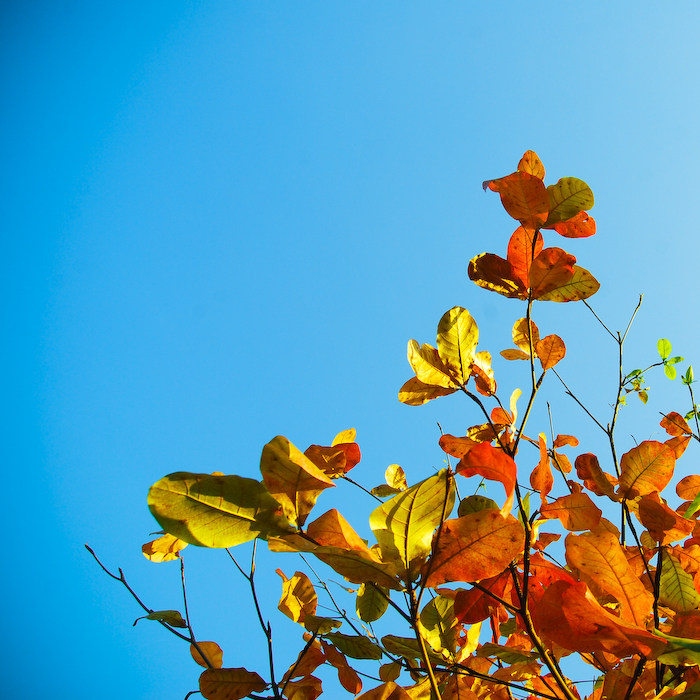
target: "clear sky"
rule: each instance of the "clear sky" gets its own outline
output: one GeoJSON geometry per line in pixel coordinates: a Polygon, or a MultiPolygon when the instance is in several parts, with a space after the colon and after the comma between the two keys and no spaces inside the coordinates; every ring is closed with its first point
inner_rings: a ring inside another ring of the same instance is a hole
{"type": "MultiPolygon", "coordinates": [[[[527,381],[523,366],[513,367],[498,357],[523,306],[478,288],[465,276],[469,258],[486,250],[503,255],[514,223],[480,182],[512,172],[525,149],[539,152],[551,182],[569,174],[586,180],[596,194],[597,236],[564,244],[603,284],[592,305],[611,327],[623,329],[640,293],[646,296],[630,339],[628,369],[654,362],[656,339],[663,337],[700,369],[697,305],[700,76],[700,9],[696,2],[281,2],[148,0],[115,2],[4,0],[0,10],[2,105],[2,399],[0,420],[5,538],[0,594],[3,605],[1,687],[7,700],[176,699],[195,689],[198,672],[185,645],[151,622],[131,627],[140,610],[124,590],[101,572],[82,547],[88,541],[112,570],[120,566],[149,606],[181,609],[178,564],[151,564],[139,549],[157,527],[145,504],[148,487],[167,473],[181,470],[256,475],[262,445],[281,433],[302,449],[355,426],[364,458],[352,476],[369,487],[381,483],[386,465],[400,463],[415,482],[442,465],[436,421],[456,435],[480,420],[456,395],[416,409],[399,404],[396,391],[412,375],[404,354],[408,338],[434,343],[437,320],[452,305],[466,306],[477,320],[505,397],[527,381]]],[[[225,664],[265,672],[264,639],[253,618],[243,582],[222,552],[187,549],[186,558],[195,632],[222,645],[225,664]]],[[[615,347],[582,304],[540,305],[537,318],[542,331],[560,333],[570,350],[560,370],[602,417],[614,397],[615,347]]],[[[658,410],[688,410],[681,385],[650,374],[651,403],[626,408],[620,433],[623,450],[658,432],[658,410]]],[[[289,554],[276,561],[263,553],[258,576],[280,643],[279,665],[289,665],[301,643],[300,630],[276,616],[280,565],[289,576],[303,564],[289,554]]],[[[556,432],[572,433],[605,460],[603,441],[553,382],[549,384],[556,432]]],[[[339,505],[365,537],[372,501],[358,491],[338,488],[319,508],[339,505]]],[[[682,468],[696,470],[697,452],[689,451],[682,468]]],[[[530,432],[549,428],[539,412],[530,432]]],[[[527,469],[536,463],[535,453],[522,455],[527,469]]]]}

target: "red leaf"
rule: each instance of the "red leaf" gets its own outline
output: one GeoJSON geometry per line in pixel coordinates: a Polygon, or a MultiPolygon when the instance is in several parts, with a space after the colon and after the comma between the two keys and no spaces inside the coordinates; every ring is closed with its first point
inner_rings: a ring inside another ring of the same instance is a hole
{"type": "Polygon", "coordinates": [[[533,260],[543,250],[543,239],[538,230],[536,234],[536,240],[532,230],[526,229],[521,226],[512,235],[509,242],[507,252],[507,261],[512,265],[512,274],[522,283],[523,287],[529,287],[529,282],[530,268],[533,260]],[[533,238],[534,240],[534,249],[533,248],[533,238]]]}
{"type": "Polygon", "coordinates": [[[501,511],[504,514],[510,512],[512,506],[514,490],[517,477],[517,468],[514,460],[501,450],[495,448],[489,443],[484,442],[472,447],[464,456],[456,467],[456,472],[466,477],[478,475],[490,480],[500,481],[504,486],[507,499],[501,511]]]}
{"type": "Polygon", "coordinates": [[[540,228],[546,221],[549,215],[550,201],[549,194],[541,178],[535,176],[523,171],[518,171],[507,176],[491,182],[489,188],[500,193],[502,203],[509,215],[518,220],[525,226],[533,230],[540,228]]]}
{"type": "Polygon", "coordinates": [[[567,284],[573,277],[576,258],[560,248],[545,248],[533,261],[530,271],[529,285],[532,296],[536,299],[554,290],[567,284]]]}
{"type": "Polygon", "coordinates": [[[568,238],[577,238],[590,237],[596,233],[596,224],[594,218],[584,211],[582,211],[567,221],[558,223],[553,226],[554,230],[561,235],[568,238]]]}

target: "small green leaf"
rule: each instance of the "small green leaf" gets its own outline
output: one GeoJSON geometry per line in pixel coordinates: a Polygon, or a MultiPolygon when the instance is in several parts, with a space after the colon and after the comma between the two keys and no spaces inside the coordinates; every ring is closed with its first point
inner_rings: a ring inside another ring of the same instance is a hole
{"type": "Polygon", "coordinates": [[[694,379],[692,365],[689,365],[684,376],[683,375],[682,380],[683,384],[688,385],[692,384],[694,379]]]}
{"type": "Polygon", "coordinates": [[[700,510],[700,492],[699,492],[689,506],[683,516],[684,517],[689,519],[693,517],[698,510],[700,510]]]}
{"type": "Polygon", "coordinates": [[[627,379],[630,379],[634,377],[638,376],[642,374],[642,370],[638,369],[635,369],[627,375],[627,379]]]}
{"type": "Polygon", "coordinates": [[[664,371],[666,375],[670,380],[674,380],[677,375],[676,367],[670,364],[665,364],[664,367],[664,371]]]}
{"type": "Polygon", "coordinates": [[[177,610],[164,610],[162,611],[155,611],[145,616],[140,617],[135,620],[133,624],[136,625],[139,620],[144,619],[163,622],[172,627],[184,628],[188,625],[177,610]]]}
{"type": "Polygon", "coordinates": [[[657,349],[662,360],[666,360],[670,355],[672,346],[670,342],[666,339],[660,339],[657,343],[657,349]]]}
{"type": "Polygon", "coordinates": [[[684,358],[679,356],[675,356],[675,357],[667,359],[665,364],[676,364],[681,362],[684,361],[684,358]]]}

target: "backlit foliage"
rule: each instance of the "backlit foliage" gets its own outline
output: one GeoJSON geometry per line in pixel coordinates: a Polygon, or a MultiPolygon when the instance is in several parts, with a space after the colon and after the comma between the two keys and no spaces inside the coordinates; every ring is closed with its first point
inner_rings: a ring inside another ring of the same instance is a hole
{"type": "Polygon", "coordinates": [[[435,345],[409,340],[408,361],[414,375],[399,390],[399,401],[413,407],[457,392],[465,395],[473,424],[464,435],[443,435],[438,442],[452,466],[410,486],[401,467],[393,464],[370,494],[380,502],[368,516],[375,543],[364,541],[337,509],[320,512],[316,503],[330,487],[352,488],[348,474],[361,460],[354,429],[342,432],[327,446],[311,445],[304,453],[281,435],[263,447],[259,480],[220,474],[170,473],[151,487],[147,504],[164,533],[142,549],[151,562],[181,561],[186,545],[227,548],[263,539],[271,551],[313,555],[349,584],[357,616],[348,614],[331,599],[337,614],[319,614],[318,599],[329,591],[322,579],[315,584],[306,573],[277,571],[280,577],[279,611],[299,625],[298,656],[287,670],[276,667],[271,624],[260,614],[253,574],[239,570],[249,583],[270,653],[255,670],[223,666],[223,650],[214,642],[196,642],[187,612],[146,610],[145,619],[156,621],[190,643],[194,662],[205,667],[198,686],[204,698],[234,700],[246,697],[312,700],[322,694],[322,682],[314,673],[324,664],[333,668],[344,690],[365,700],[504,700],[517,697],[575,700],[678,698],[700,700],[700,474],[676,480],[675,493],[684,502],[674,510],[663,495],[673,482],[676,463],[692,439],[700,440],[690,366],[681,380],[690,393],[690,412],[667,412],[659,424],[668,437],[619,449],[614,432],[618,415],[629,393],[648,401],[644,373],[659,365],[672,380],[681,357],[672,357],[669,340],[658,341],[659,360],[643,370],[622,371],[622,349],[627,334],[608,331],[619,345],[619,383],[610,418],[597,420],[559,377],[555,368],[566,356],[565,342],[556,334],[542,335],[533,319],[536,301],[569,302],[585,300],[598,292],[598,280],[561,247],[545,247],[543,234],[580,239],[596,234],[593,193],[584,181],[569,176],[545,186],[545,170],[535,152],[527,151],[512,174],[485,182],[518,226],[499,246],[506,256],[485,252],[470,260],[468,275],[479,287],[523,302],[522,316],[511,329],[514,347],[500,351],[505,360],[524,360],[524,386],[500,398],[488,350],[478,349],[478,324],[466,309],[455,305],[439,319],[435,345]],[[563,386],[583,420],[591,420],[606,434],[611,450],[600,457],[585,451],[574,436],[530,432],[528,421],[544,380],[552,378],[563,386]],[[580,689],[564,673],[570,656],[584,661],[598,682],[580,689]],[[499,483],[500,503],[475,493],[481,480],[499,483]],[[371,624],[392,613],[395,634],[376,635],[371,624]],[[520,447],[529,442],[539,462],[520,459],[520,447]]]}

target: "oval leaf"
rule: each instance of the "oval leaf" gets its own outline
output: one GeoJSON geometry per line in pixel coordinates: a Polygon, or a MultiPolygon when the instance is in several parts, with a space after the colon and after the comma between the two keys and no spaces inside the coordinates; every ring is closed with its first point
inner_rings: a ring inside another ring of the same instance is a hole
{"type": "Polygon", "coordinates": [[[564,284],[543,294],[538,295],[537,299],[541,301],[551,301],[559,303],[582,300],[588,298],[596,293],[600,287],[599,283],[588,270],[574,264],[573,269],[574,273],[572,277],[564,284]]]}
{"type": "Polygon", "coordinates": [[[620,464],[621,470],[619,487],[617,493],[622,498],[631,499],[651,493],[655,491],[661,493],[670,481],[673,475],[675,464],[675,453],[666,445],[656,441],[644,441],[639,445],[623,455],[620,464]]]}
{"type": "Polygon", "coordinates": [[[453,368],[460,384],[464,384],[470,376],[471,370],[479,335],[478,327],[473,318],[466,309],[456,306],[444,314],[440,320],[437,331],[437,349],[442,360],[453,368]]]}
{"type": "Polygon", "coordinates": [[[241,700],[252,693],[264,691],[269,685],[256,673],[250,672],[243,668],[229,668],[227,669],[208,669],[201,674],[199,681],[200,691],[206,700],[241,700]]]}
{"type": "Polygon", "coordinates": [[[560,178],[557,183],[546,188],[549,195],[549,215],[545,226],[551,226],[569,220],[581,212],[592,208],[594,204],[594,198],[591,188],[582,180],[571,177],[560,178]]]}

